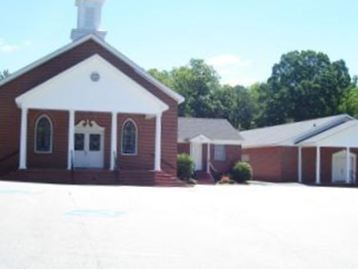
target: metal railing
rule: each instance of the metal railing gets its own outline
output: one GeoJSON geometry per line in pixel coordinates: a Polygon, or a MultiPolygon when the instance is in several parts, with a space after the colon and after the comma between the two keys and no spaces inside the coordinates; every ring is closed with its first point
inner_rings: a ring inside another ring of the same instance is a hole
{"type": "Polygon", "coordinates": [[[209,174],[213,177],[215,181],[219,181],[222,175],[222,173],[218,171],[215,167],[212,162],[209,162],[209,174]]]}

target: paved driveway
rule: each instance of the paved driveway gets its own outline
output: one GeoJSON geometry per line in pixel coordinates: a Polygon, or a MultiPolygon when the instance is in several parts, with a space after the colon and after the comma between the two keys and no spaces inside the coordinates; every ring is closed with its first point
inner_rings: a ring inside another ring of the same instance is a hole
{"type": "Polygon", "coordinates": [[[245,268],[283,269],[298,268],[358,268],[358,192],[354,189],[318,188],[311,187],[271,185],[267,186],[215,186],[171,189],[160,188],[60,186],[10,183],[0,182],[0,269],[24,268],[28,269],[131,268],[136,269],[155,268],[232,269],[245,268]]]}

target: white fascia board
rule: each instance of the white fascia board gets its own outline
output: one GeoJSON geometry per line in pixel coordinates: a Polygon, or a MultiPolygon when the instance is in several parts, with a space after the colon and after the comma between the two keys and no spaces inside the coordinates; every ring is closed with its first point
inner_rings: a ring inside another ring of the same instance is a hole
{"type": "Polygon", "coordinates": [[[199,136],[194,137],[188,140],[192,143],[200,143],[204,144],[211,143],[211,140],[207,137],[203,135],[199,135],[199,136]]]}
{"type": "Polygon", "coordinates": [[[184,102],[185,98],[171,89],[164,85],[160,82],[151,76],[142,68],[128,58],[113,47],[93,34],[91,34],[82,38],[63,47],[46,56],[23,68],[12,74],[7,78],[0,82],[0,87],[6,84],[22,75],[58,56],[82,44],[91,39],[98,43],[109,51],[132,67],[135,71],[137,73],[152,83],[169,96],[179,103],[179,104],[184,102]]]}
{"type": "Polygon", "coordinates": [[[169,109],[168,105],[163,102],[135,81],[123,73],[99,55],[93,55],[93,56],[64,71],[53,78],[39,85],[16,98],[16,102],[19,107],[25,107],[35,109],[66,110],[104,112],[110,112],[140,114],[156,114],[161,113],[169,109]],[[102,78],[97,82],[91,81],[90,76],[92,72],[98,72],[102,78]]]}
{"type": "Polygon", "coordinates": [[[197,136],[197,137],[190,139],[186,140],[180,139],[178,139],[178,143],[189,143],[193,142],[194,143],[198,143],[200,142],[204,144],[208,144],[207,143],[215,145],[242,145],[242,141],[236,140],[213,140],[206,137],[205,136],[197,136]],[[198,140],[199,137],[201,137],[206,138],[201,141],[198,140]]]}
{"type": "Polygon", "coordinates": [[[211,144],[222,145],[242,145],[242,141],[238,140],[211,140],[211,144]]]}
{"type": "Polygon", "coordinates": [[[348,126],[337,126],[337,127],[327,131],[326,133],[320,134],[313,138],[303,142],[298,145],[306,147],[314,147],[318,146],[323,147],[358,147],[358,138],[356,135],[358,132],[358,120],[353,122],[347,122],[348,126]]]}
{"type": "Polygon", "coordinates": [[[175,100],[180,104],[184,102],[185,98],[173,90],[169,88],[147,73],[144,69],[120,52],[115,48],[110,45],[103,40],[95,36],[92,36],[94,40],[99,43],[110,51],[119,58],[126,62],[129,65],[134,68],[135,72],[144,77],[160,89],[169,96],[175,100]]]}
{"type": "Polygon", "coordinates": [[[299,145],[289,144],[261,144],[249,145],[245,145],[245,143],[242,143],[243,150],[244,149],[251,149],[264,148],[281,147],[295,147],[299,145]]]}
{"type": "Polygon", "coordinates": [[[320,132],[326,132],[338,126],[336,125],[342,124],[349,121],[355,120],[353,117],[347,114],[344,114],[337,118],[316,129],[314,127],[312,130],[308,131],[307,132],[294,137],[293,141],[295,144],[299,144],[299,143],[304,141],[309,140],[313,137],[318,136],[322,133],[320,132]]]}

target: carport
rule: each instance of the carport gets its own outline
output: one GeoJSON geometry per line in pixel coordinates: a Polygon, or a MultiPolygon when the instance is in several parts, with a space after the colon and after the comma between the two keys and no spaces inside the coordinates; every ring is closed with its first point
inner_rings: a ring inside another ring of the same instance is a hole
{"type": "Polygon", "coordinates": [[[303,170],[303,160],[304,162],[303,151],[306,148],[315,148],[315,183],[318,185],[322,184],[321,176],[323,167],[321,162],[323,149],[334,149],[338,152],[332,153],[331,162],[332,166],[331,170],[332,178],[332,183],[341,184],[355,184],[357,179],[357,155],[355,152],[358,148],[358,121],[355,120],[346,122],[334,128],[324,131],[317,135],[297,143],[298,147],[298,174],[299,182],[304,183],[303,170]],[[337,150],[341,149],[341,151],[337,150]]]}

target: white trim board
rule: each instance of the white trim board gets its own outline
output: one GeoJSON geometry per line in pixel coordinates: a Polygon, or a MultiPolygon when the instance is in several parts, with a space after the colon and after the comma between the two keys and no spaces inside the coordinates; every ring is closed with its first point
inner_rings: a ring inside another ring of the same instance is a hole
{"type": "Polygon", "coordinates": [[[134,69],[136,73],[140,75],[153,84],[166,94],[172,98],[180,104],[186,99],[154,78],[147,73],[146,71],[117,50],[104,41],[92,34],[84,37],[61,48],[48,55],[21,69],[11,75],[7,78],[0,82],[0,87],[21,76],[41,65],[62,54],[90,40],[92,40],[103,47],[109,51],[115,56],[123,61],[134,69]]]}
{"type": "Polygon", "coordinates": [[[129,77],[99,55],[95,54],[63,72],[28,91],[16,98],[17,105],[21,108],[41,109],[52,110],[65,110],[103,112],[108,112],[146,114],[155,114],[165,111],[170,107],[135,81],[129,77]],[[99,81],[92,81],[90,75],[97,72],[100,76],[99,81]]]}

